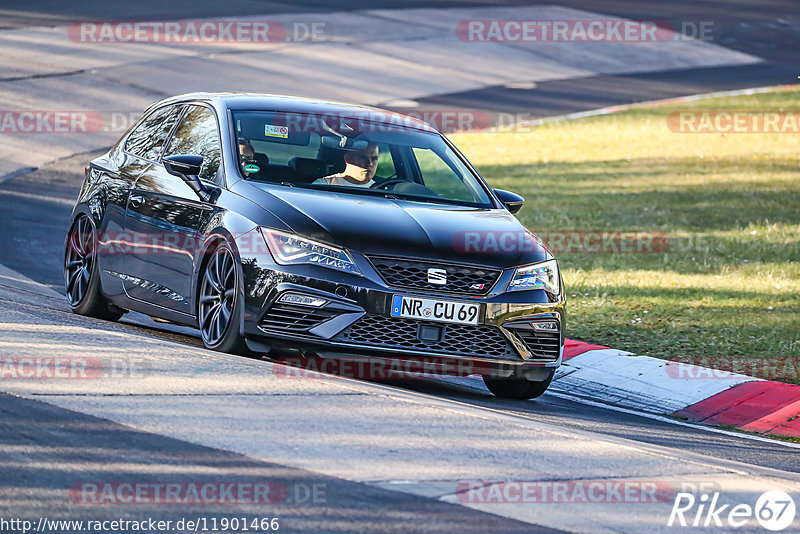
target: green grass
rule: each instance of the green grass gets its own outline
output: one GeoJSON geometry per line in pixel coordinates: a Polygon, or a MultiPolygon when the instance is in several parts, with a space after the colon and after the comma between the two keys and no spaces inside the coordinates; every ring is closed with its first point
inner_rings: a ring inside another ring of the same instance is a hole
{"type": "Polygon", "coordinates": [[[535,232],[572,230],[601,231],[628,230],[662,232],[671,238],[666,253],[558,253],[569,301],[568,337],[662,358],[702,357],[713,366],[716,358],[748,361],[748,373],[800,384],[800,161],[800,134],[676,134],[667,127],[667,115],[680,110],[800,111],[800,87],[752,96],[705,99],[686,104],[641,108],[617,114],[546,124],[526,132],[457,134],[451,137],[493,186],[518,192],[528,199],[518,218],[535,232]],[[777,358],[790,358],[778,373],[759,373],[762,363],[777,358]]]}

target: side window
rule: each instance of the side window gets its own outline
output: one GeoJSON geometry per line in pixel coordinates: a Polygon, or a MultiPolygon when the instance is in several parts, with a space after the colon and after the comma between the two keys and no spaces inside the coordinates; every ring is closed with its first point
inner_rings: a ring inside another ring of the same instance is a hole
{"type": "Polygon", "coordinates": [[[179,106],[165,106],[154,111],[133,130],[126,142],[125,149],[135,155],[153,161],[157,160],[166,139],[174,124],[178,114],[179,106]]]}
{"type": "Polygon", "coordinates": [[[181,155],[192,154],[204,156],[200,174],[200,178],[213,181],[219,168],[221,155],[217,121],[213,112],[208,108],[201,106],[191,106],[178,127],[169,143],[165,155],[181,155]]]}

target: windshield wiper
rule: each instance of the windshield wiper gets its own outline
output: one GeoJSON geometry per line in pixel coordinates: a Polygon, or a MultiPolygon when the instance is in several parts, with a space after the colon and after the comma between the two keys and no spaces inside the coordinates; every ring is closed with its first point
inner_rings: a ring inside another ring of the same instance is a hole
{"type": "Polygon", "coordinates": [[[334,193],[341,193],[385,198],[392,200],[402,200],[416,202],[434,203],[440,205],[450,205],[466,207],[474,207],[484,208],[487,207],[476,204],[463,201],[456,201],[441,197],[436,198],[410,195],[394,192],[384,192],[376,189],[342,186],[337,186],[325,184],[305,184],[285,182],[280,182],[279,185],[321,191],[328,191],[334,193]]]}
{"type": "Polygon", "coordinates": [[[410,195],[397,194],[391,193],[387,193],[384,197],[395,200],[401,200],[430,203],[450,205],[462,205],[457,202],[447,199],[439,197],[439,198],[426,197],[410,195]]]}

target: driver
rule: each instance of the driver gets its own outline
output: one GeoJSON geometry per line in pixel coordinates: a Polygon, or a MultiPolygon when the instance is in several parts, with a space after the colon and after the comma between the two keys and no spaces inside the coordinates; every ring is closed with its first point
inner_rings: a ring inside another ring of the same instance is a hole
{"type": "Polygon", "coordinates": [[[255,162],[254,156],[255,152],[249,140],[244,138],[239,138],[238,140],[240,159],[240,167],[242,168],[242,172],[245,177],[247,177],[251,174],[245,169],[248,164],[255,162]]]}
{"type": "Polygon", "coordinates": [[[373,179],[376,171],[379,157],[379,152],[378,145],[374,143],[370,143],[366,148],[356,151],[347,151],[344,155],[344,159],[346,166],[343,172],[314,180],[313,184],[345,186],[370,187],[375,183],[373,179]]]}

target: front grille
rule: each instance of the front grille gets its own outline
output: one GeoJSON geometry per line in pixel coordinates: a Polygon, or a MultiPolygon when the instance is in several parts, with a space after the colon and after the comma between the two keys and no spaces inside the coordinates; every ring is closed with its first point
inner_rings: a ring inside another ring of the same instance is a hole
{"type": "Polygon", "coordinates": [[[474,295],[484,295],[490,290],[500,275],[500,271],[469,266],[388,258],[371,256],[370,260],[386,283],[391,286],[412,289],[432,290],[474,295]],[[429,268],[445,269],[447,273],[447,283],[443,285],[430,284],[427,280],[429,268]]]}
{"type": "Polygon", "coordinates": [[[419,350],[429,352],[436,352],[448,355],[467,356],[520,361],[516,351],[497,327],[485,325],[470,326],[390,317],[386,316],[369,315],[362,318],[336,336],[332,340],[351,344],[398,349],[419,350]],[[422,342],[417,335],[420,325],[427,326],[436,326],[444,330],[444,334],[439,342],[422,342]]]}
{"type": "Polygon", "coordinates": [[[533,358],[551,361],[555,361],[559,356],[561,344],[560,338],[560,334],[549,332],[542,332],[526,329],[512,329],[511,331],[515,333],[520,340],[524,343],[533,356],[533,358]]]}
{"type": "Polygon", "coordinates": [[[263,317],[260,326],[262,329],[276,332],[297,333],[303,333],[328,320],[340,313],[339,311],[308,307],[282,303],[277,303],[272,305],[263,317]]]}

